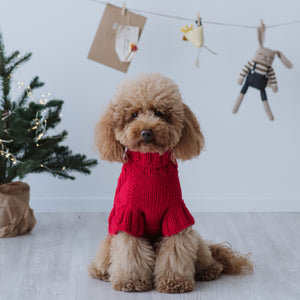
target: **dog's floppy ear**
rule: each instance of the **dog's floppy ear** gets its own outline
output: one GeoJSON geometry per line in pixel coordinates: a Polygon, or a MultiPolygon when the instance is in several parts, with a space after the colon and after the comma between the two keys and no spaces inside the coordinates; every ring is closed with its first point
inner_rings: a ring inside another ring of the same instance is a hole
{"type": "Polygon", "coordinates": [[[201,151],[204,146],[204,138],[202,133],[200,129],[200,126],[195,116],[189,107],[185,103],[184,106],[185,123],[182,131],[182,135],[177,145],[175,146],[174,151],[176,158],[183,160],[187,160],[199,155],[201,151]]]}
{"type": "Polygon", "coordinates": [[[96,127],[95,144],[99,151],[100,155],[103,160],[123,162],[123,158],[125,150],[125,148],[116,140],[114,132],[113,123],[114,118],[113,117],[113,108],[111,104],[101,117],[96,127]]]}

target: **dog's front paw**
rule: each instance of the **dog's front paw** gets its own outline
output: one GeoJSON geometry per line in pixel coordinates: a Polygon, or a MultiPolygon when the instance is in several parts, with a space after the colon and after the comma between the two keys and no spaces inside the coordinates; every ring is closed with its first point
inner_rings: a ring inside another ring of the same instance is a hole
{"type": "Polygon", "coordinates": [[[92,277],[97,278],[104,281],[108,282],[109,280],[109,275],[107,271],[105,270],[100,269],[102,268],[97,268],[97,266],[95,262],[92,262],[88,269],[89,273],[92,277]]]}
{"type": "Polygon", "coordinates": [[[218,277],[221,273],[223,269],[223,265],[216,261],[214,261],[211,265],[204,267],[196,264],[196,267],[195,280],[200,281],[209,281],[214,279],[218,277]]]}
{"type": "Polygon", "coordinates": [[[167,293],[183,293],[192,291],[194,288],[194,280],[190,279],[177,277],[178,278],[161,278],[156,280],[155,283],[155,287],[158,292],[167,293]]]}
{"type": "Polygon", "coordinates": [[[147,291],[152,289],[152,282],[149,278],[149,280],[143,279],[134,279],[128,278],[126,281],[124,277],[124,279],[113,281],[112,280],[112,284],[113,288],[117,291],[132,292],[138,292],[147,291]]]}

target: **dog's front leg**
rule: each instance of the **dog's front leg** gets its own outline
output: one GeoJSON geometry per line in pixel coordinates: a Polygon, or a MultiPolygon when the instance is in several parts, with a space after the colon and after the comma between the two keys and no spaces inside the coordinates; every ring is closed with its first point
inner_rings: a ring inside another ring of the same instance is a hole
{"type": "Polygon", "coordinates": [[[159,247],[158,254],[156,260],[154,272],[155,289],[160,292],[171,293],[180,293],[192,291],[194,287],[195,261],[196,263],[198,244],[198,239],[191,227],[190,227],[178,233],[169,237],[164,237],[159,247]]]}
{"type": "Polygon", "coordinates": [[[153,249],[149,242],[143,238],[138,238],[130,235],[125,232],[119,232],[112,237],[111,252],[111,264],[109,270],[111,282],[114,289],[120,291],[126,291],[130,292],[137,291],[144,291],[152,289],[153,271],[155,260],[155,254],[153,249]]]}
{"type": "Polygon", "coordinates": [[[109,274],[108,270],[110,265],[110,257],[111,243],[112,237],[111,235],[107,235],[106,237],[101,243],[97,252],[96,256],[94,260],[89,267],[89,272],[92,277],[101,279],[101,280],[105,281],[109,281],[109,274]]]}

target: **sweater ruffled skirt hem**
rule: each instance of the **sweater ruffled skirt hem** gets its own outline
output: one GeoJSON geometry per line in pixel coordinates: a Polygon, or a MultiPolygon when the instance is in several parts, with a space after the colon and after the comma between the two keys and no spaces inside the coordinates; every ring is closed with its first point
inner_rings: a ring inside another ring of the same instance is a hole
{"type": "Polygon", "coordinates": [[[161,225],[158,230],[151,228],[147,228],[143,212],[138,210],[133,210],[129,208],[125,208],[118,210],[114,207],[109,217],[109,234],[115,234],[119,231],[124,231],[131,235],[136,237],[140,237],[148,235],[158,235],[169,236],[173,235],[194,224],[195,222],[193,217],[188,210],[183,202],[175,207],[169,208],[166,212],[162,220],[161,225]]]}

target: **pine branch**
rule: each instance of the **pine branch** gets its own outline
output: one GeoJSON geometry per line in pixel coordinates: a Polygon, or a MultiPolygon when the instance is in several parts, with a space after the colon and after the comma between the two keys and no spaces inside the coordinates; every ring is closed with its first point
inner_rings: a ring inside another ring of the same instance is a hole
{"type": "Polygon", "coordinates": [[[10,72],[8,72],[6,66],[6,62],[5,49],[2,37],[2,35],[0,32],[0,78],[2,94],[1,101],[2,110],[9,110],[11,107],[11,103],[9,98],[10,86],[10,72]]]}
{"type": "Polygon", "coordinates": [[[5,49],[2,36],[1,31],[0,33],[0,66],[5,66],[5,49]]]}
{"type": "Polygon", "coordinates": [[[50,108],[48,112],[46,117],[47,119],[47,128],[55,128],[60,121],[61,121],[60,114],[62,109],[63,101],[61,100],[50,100],[45,106],[46,108],[50,108]]]}
{"type": "Polygon", "coordinates": [[[5,64],[8,64],[12,62],[12,60],[13,60],[20,55],[20,52],[18,51],[13,52],[9,57],[8,57],[4,60],[5,64]]]}
{"type": "Polygon", "coordinates": [[[1,104],[3,108],[3,110],[10,110],[11,108],[11,103],[9,95],[10,91],[10,82],[11,82],[9,77],[2,77],[1,79],[2,91],[2,95],[1,104]]]}
{"type": "Polygon", "coordinates": [[[26,62],[31,59],[32,53],[28,53],[26,54],[14,63],[7,69],[6,74],[7,76],[11,74],[14,70],[15,68],[20,66],[22,64],[26,62]]]}
{"type": "Polygon", "coordinates": [[[21,106],[26,104],[29,96],[29,93],[33,91],[35,89],[37,89],[43,86],[44,86],[44,82],[40,82],[38,76],[36,76],[31,82],[28,89],[27,87],[18,101],[18,105],[21,106]]]}
{"type": "Polygon", "coordinates": [[[6,159],[0,155],[0,185],[5,183],[7,182],[6,175],[6,159]]]}
{"type": "Polygon", "coordinates": [[[55,177],[58,177],[62,179],[67,179],[74,180],[75,178],[74,176],[70,175],[62,170],[58,171],[54,171],[52,165],[47,163],[46,165],[43,165],[43,167],[41,167],[32,172],[33,173],[46,173],[50,174],[55,177]]]}
{"type": "Polygon", "coordinates": [[[13,180],[17,177],[19,177],[21,179],[23,179],[27,174],[31,173],[34,168],[35,168],[36,162],[32,160],[27,160],[27,161],[14,165],[9,168],[7,172],[7,178],[8,182],[14,181],[13,180]]]}

